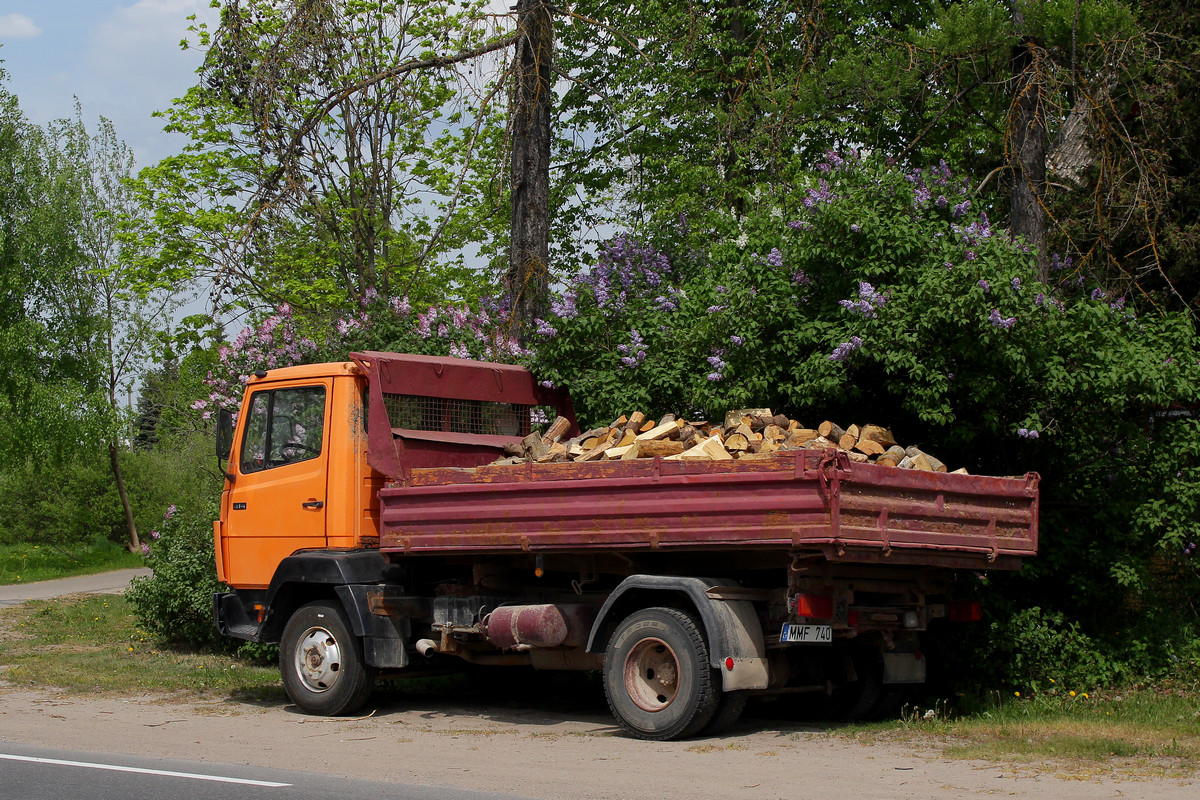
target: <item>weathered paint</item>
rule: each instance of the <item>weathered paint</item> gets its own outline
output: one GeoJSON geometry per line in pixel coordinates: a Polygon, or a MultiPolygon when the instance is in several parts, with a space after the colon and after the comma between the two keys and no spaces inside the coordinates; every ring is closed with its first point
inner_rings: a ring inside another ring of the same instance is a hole
{"type": "Polygon", "coordinates": [[[751,548],[818,549],[832,560],[890,559],[894,562],[1002,568],[1016,567],[1019,559],[1037,553],[1037,475],[1003,478],[924,472],[850,463],[833,451],[795,451],[771,459],[713,462],[638,460],[601,463],[532,464],[464,470],[446,469],[415,470],[406,484],[381,489],[381,550],[403,553],[493,553],[521,551],[664,550],[732,547],[751,548]]]}

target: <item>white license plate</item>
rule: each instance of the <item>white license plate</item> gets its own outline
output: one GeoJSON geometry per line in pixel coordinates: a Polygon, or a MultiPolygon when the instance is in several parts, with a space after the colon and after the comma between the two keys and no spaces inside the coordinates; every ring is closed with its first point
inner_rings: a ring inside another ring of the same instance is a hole
{"type": "Polygon", "coordinates": [[[832,626],[828,625],[796,624],[785,623],[782,628],[780,640],[784,642],[832,644],[832,626]]]}

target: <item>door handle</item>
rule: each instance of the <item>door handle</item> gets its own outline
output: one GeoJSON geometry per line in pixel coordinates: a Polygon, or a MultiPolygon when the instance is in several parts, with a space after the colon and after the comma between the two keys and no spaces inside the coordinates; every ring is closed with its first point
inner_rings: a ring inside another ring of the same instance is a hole
{"type": "Polygon", "coordinates": [[[302,502],[302,507],[309,509],[321,509],[324,505],[323,501],[315,500],[310,501],[302,502]]]}

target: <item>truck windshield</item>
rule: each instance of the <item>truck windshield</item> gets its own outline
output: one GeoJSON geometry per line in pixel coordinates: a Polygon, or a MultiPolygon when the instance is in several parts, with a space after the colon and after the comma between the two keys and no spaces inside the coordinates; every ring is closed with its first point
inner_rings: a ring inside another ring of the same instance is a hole
{"type": "Polygon", "coordinates": [[[240,470],[244,474],[308,460],[320,456],[323,438],[325,388],[319,386],[291,388],[256,392],[251,397],[240,455],[240,470]]]}

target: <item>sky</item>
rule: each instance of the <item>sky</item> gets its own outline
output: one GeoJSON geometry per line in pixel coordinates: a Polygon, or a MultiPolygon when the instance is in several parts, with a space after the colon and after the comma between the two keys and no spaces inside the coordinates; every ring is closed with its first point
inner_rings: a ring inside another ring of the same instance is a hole
{"type": "Polygon", "coordinates": [[[36,124],[74,115],[75,97],[82,104],[83,120],[92,132],[100,116],[111,119],[117,134],[133,149],[139,167],[151,164],[182,149],[183,137],[162,132],[163,120],[152,117],[156,110],[165,110],[192,85],[203,54],[197,49],[182,50],[179,41],[190,36],[188,15],[215,23],[217,13],[209,8],[209,0],[0,0],[0,66],[9,74],[3,88],[16,96],[25,115],[36,124]]]}

